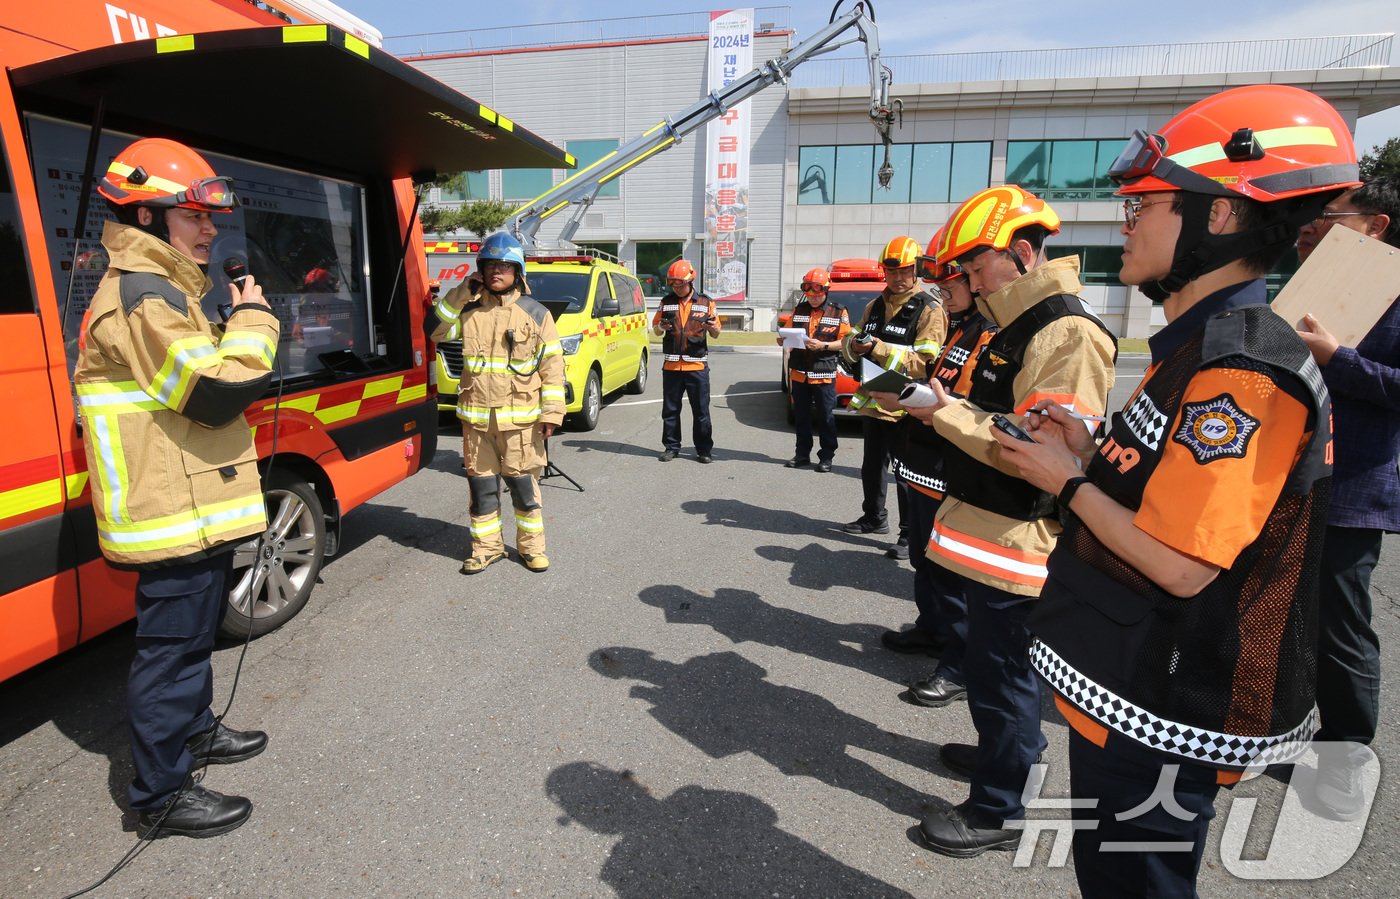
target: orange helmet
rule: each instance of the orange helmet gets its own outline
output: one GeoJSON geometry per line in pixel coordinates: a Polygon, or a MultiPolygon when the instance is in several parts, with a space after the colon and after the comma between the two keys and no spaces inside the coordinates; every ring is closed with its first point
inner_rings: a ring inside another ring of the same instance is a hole
{"type": "Polygon", "coordinates": [[[971,251],[980,248],[1004,250],[1009,248],[1019,230],[1029,225],[1042,225],[1052,234],[1059,232],[1060,219],[1051,207],[1033,194],[1015,185],[1003,185],[984,189],[963,202],[936,237],[937,249],[931,253],[940,262],[953,263],[971,251]]]}
{"type": "Polygon", "coordinates": [[[919,257],[920,277],[927,283],[938,283],[950,280],[966,274],[956,261],[939,262],[937,258],[938,247],[942,240],[946,229],[946,225],[938,230],[930,241],[925,254],[919,257]]]}
{"type": "Polygon", "coordinates": [[[1119,186],[1119,196],[1136,196],[1153,191],[1185,191],[1226,197],[1237,195],[1264,202],[1359,186],[1355,147],[1349,128],[1332,106],[1313,93],[1289,85],[1262,84],[1229,89],[1195,103],[1169,121],[1157,135],[1137,131],[1109,169],[1109,175],[1119,186]]]}
{"type": "Polygon", "coordinates": [[[831,281],[829,273],[823,268],[813,268],[804,275],[801,284],[801,288],[804,294],[815,295],[819,290],[823,292],[829,290],[831,281]]]}
{"type": "Polygon", "coordinates": [[[697,275],[691,263],[684,259],[679,259],[670,265],[667,272],[667,280],[678,280],[693,281],[697,275]]]}
{"type": "Polygon", "coordinates": [[[885,246],[880,257],[880,264],[887,268],[902,268],[916,264],[921,254],[919,245],[913,238],[906,236],[900,236],[892,239],[885,246]]]}
{"type": "Polygon", "coordinates": [[[180,207],[204,211],[230,212],[239,205],[231,186],[231,178],[217,176],[208,163],[192,149],[174,141],[157,138],[137,140],[115,156],[98,185],[98,193],[117,205],[143,205],[161,207],[180,207]]]}

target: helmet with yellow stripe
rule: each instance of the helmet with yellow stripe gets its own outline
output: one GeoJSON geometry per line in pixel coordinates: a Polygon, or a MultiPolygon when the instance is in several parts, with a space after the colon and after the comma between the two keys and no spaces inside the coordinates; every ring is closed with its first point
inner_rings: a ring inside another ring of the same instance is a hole
{"type": "Polygon", "coordinates": [[[880,257],[881,265],[886,268],[895,269],[916,265],[921,254],[919,245],[913,238],[906,236],[899,236],[890,240],[885,246],[880,257]]]}
{"type": "Polygon", "coordinates": [[[1048,235],[1059,232],[1060,220],[1056,212],[1040,198],[1016,185],[999,185],[979,191],[961,204],[935,239],[937,247],[931,254],[941,263],[953,263],[978,249],[1008,250],[1021,229],[1034,225],[1042,226],[1048,235]]]}
{"type": "Polygon", "coordinates": [[[99,194],[116,206],[178,207],[213,212],[230,212],[239,205],[229,178],[218,176],[204,158],[185,145],[167,139],[149,138],[136,141],[115,156],[97,186],[99,194]]]}
{"type": "Polygon", "coordinates": [[[1359,186],[1356,152],[1350,130],[1334,107],[1313,93],[1292,86],[1273,84],[1246,86],[1227,90],[1195,103],[1169,121],[1156,135],[1137,130],[1107,174],[1119,185],[1119,196],[1137,196],[1150,192],[1187,191],[1218,196],[1240,195],[1262,203],[1359,186]]]}
{"type": "Polygon", "coordinates": [[[940,227],[928,244],[926,254],[919,257],[920,273],[921,279],[927,283],[936,284],[951,280],[958,277],[964,277],[966,273],[956,261],[939,261],[937,254],[938,248],[944,237],[946,226],[940,227]]]}

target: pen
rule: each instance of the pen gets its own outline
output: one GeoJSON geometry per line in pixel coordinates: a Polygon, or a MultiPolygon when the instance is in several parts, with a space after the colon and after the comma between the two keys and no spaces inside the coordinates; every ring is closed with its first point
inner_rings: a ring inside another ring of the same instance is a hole
{"type": "MultiPolygon", "coordinates": [[[[1061,408],[1071,417],[1081,421],[1106,422],[1107,420],[1105,416],[1097,416],[1080,413],[1062,406],[1061,408]]],[[[1036,410],[1030,410],[1039,414],[1048,416],[1049,412],[1045,409],[1040,409],[1036,410]]]]}

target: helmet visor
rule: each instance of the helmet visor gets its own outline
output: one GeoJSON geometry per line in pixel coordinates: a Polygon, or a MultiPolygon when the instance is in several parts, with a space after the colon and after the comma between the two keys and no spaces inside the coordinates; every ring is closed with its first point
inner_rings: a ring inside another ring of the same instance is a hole
{"type": "Polygon", "coordinates": [[[1141,130],[1136,130],[1120,154],[1109,166],[1108,176],[1118,184],[1155,174],[1159,164],[1165,161],[1165,140],[1159,135],[1147,133],[1141,130]]]}
{"type": "Polygon", "coordinates": [[[813,295],[825,293],[828,290],[827,285],[813,281],[803,281],[800,286],[804,293],[813,295]]]}
{"type": "Polygon", "coordinates": [[[215,211],[229,212],[241,205],[232,189],[232,178],[225,176],[219,176],[200,179],[192,183],[184,190],[169,196],[143,202],[149,205],[187,207],[200,208],[215,211]]]}
{"type": "Polygon", "coordinates": [[[956,262],[939,263],[935,257],[923,255],[919,257],[918,265],[920,278],[927,283],[936,283],[948,280],[965,274],[960,264],[956,262]]]}

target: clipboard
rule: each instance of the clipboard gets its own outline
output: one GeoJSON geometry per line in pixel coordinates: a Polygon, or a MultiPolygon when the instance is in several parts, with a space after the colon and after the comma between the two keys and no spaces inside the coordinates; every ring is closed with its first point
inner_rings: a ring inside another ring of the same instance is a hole
{"type": "Polygon", "coordinates": [[[1342,226],[1333,226],[1272,303],[1272,309],[1296,329],[1305,314],[1311,313],[1335,336],[1341,346],[1354,347],[1371,329],[1400,294],[1400,249],[1342,226]]]}
{"type": "Polygon", "coordinates": [[[861,372],[862,378],[861,389],[866,392],[884,392],[898,394],[913,380],[900,372],[884,369],[869,360],[870,359],[862,357],[861,372]]]}

